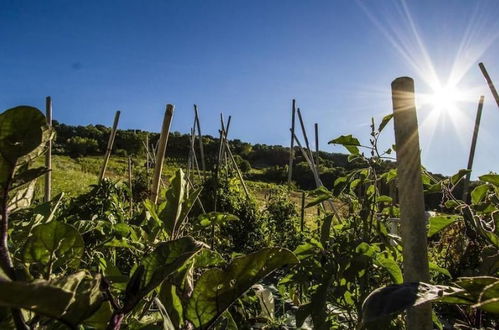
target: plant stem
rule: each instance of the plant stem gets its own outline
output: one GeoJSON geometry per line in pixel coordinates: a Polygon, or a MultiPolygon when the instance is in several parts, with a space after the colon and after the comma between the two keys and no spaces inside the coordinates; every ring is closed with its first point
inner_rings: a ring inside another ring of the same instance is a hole
{"type": "MultiPolygon", "coordinates": [[[[1,208],[0,210],[1,214],[0,233],[0,266],[10,278],[10,279],[15,280],[16,276],[9,250],[8,245],[8,193],[12,182],[13,170],[8,174],[8,179],[2,192],[1,208]]],[[[27,330],[29,329],[25,322],[23,315],[19,309],[10,309],[17,329],[23,330],[27,330]]]]}
{"type": "MultiPolygon", "coordinates": [[[[12,260],[10,256],[8,245],[8,194],[11,182],[10,178],[6,183],[4,189],[2,193],[1,210],[0,241],[0,265],[2,268],[12,280],[15,280],[15,274],[12,260]]],[[[11,173],[8,178],[12,177],[11,173]]]]}

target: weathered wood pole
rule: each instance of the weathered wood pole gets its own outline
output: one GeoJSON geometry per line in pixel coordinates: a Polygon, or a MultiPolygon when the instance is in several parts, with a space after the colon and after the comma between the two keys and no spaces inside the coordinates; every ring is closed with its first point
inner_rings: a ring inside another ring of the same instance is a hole
{"type": "Polygon", "coordinates": [[[316,123],[314,124],[315,140],[315,164],[318,169],[319,163],[319,136],[318,127],[318,123],[316,123]]]}
{"type": "Polygon", "coordinates": [[[298,116],[304,139],[307,150],[311,160],[315,168],[315,162],[313,154],[311,149],[305,127],[303,119],[301,113],[300,108],[298,108],[297,111],[298,116]]]}
{"type": "Polygon", "coordinates": [[[300,227],[300,231],[303,232],[304,230],[304,224],[305,206],[305,191],[302,192],[301,205],[301,212],[300,219],[301,217],[300,227]]]}
{"type": "MultiPolygon", "coordinates": [[[[393,106],[399,190],[401,230],[403,253],[404,282],[428,282],[430,278],[427,249],[426,221],[421,170],[419,138],[414,91],[414,82],[412,78],[406,77],[401,77],[394,80],[391,85],[393,106]]],[[[431,304],[427,303],[407,310],[407,325],[409,330],[432,329],[432,313],[431,304]]]]}
{"type": "MultiPolygon", "coordinates": [[[[45,166],[48,171],[45,175],[44,198],[44,202],[48,202],[51,198],[51,185],[52,163],[52,140],[50,139],[47,144],[47,150],[45,160],[45,166]]],[[[52,101],[50,96],[46,96],[46,118],[48,127],[51,128],[52,126],[52,101]]]]}
{"type": "Polygon", "coordinates": [[[227,141],[225,139],[225,142],[226,150],[232,162],[237,174],[240,181],[243,187],[245,194],[248,199],[250,198],[250,196],[249,192],[239,168],[231,151],[227,141]]]}
{"type": "Polygon", "coordinates": [[[204,177],[206,178],[206,169],[205,160],[204,149],[202,139],[202,135],[201,130],[199,117],[197,105],[194,105],[195,115],[195,121],[197,128],[199,139],[199,143],[201,162],[201,168],[203,172],[204,177]]]}
{"type": "Polygon", "coordinates": [[[294,98],[292,101],[292,113],[291,134],[290,152],[289,156],[288,175],[288,185],[290,185],[291,184],[292,176],[293,160],[294,156],[294,135],[295,123],[296,105],[296,101],[294,98]]]}
{"type": "Polygon", "coordinates": [[[484,96],[480,96],[475,123],[472,140],[468,161],[467,169],[469,170],[465,178],[463,186],[463,194],[462,198],[464,202],[467,202],[468,193],[469,185],[471,177],[471,172],[473,164],[475,151],[477,140],[479,129],[484,100],[484,96]]]}
{"type": "Polygon", "coordinates": [[[109,160],[112,150],[117,130],[117,128],[120,116],[120,111],[116,111],[115,115],[114,120],[113,126],[109,137],[103,164],[101,168],[100,174],[99,177],[99,183],[103,180],[109,160]]]}
{"type": "Polygon", "coordinates": [[[486,80],[496,102],[499,108],[499,96],[497,91],[483,63],[481,61],[479,64],[479,67],[486,80]]]}
{"type": "Polygon", "coordinates": [[[132,174],[132,160],[130,155],[128,158],[128,179],[130,198],[130,216],[134,215],[133,214],[133,193],[132,174]]]}
{"type": "Polygon", "coordinates": [[[167,104],[161,131],[160,137],[156,154],[155,166],[151,191],[150,198],[153,203],[157,203],[160,186],[160,182],[161,176],[164,160],[170,127],[174,111],[174,105],[170,104],[167,104]]]}
{"type": "MultiPolygon", "coordinates": [[[[319,136],[318,123],[315,123],[314,125],[315,139],[315,165],[319,175],[319,136]]],[[[317,216],[320,216],[322,203],[320,203],[317,207],[317,216]]]]}

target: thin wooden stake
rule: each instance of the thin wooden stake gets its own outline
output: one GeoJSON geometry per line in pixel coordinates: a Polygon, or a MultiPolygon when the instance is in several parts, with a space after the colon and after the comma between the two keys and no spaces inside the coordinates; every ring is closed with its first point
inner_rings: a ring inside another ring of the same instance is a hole
{"type": "MultiPolygon", "coordinates": [[[[399,187],[401,234],[403,247],[404,282],[428,282],[430,278],[427,249],[426,220],[421,169],[418,127],[414,94],[414,80],[408,77],[402,77],[394,80],[391,85],[393,105],[398,177],[399,187]]],[[[407,325],[409,330],[418,329],[432,330],[432,312],[430,302],[407,310],[407,325]]]]}
{"type": "Polygon", "coordinates": [[[294,139],[295,123],[296,105],[296,101],[294,98],[292,101],[292,114],[291,135],[290,152],[289,156],[288,175],[288,185],[290,185],[291,184],[292,176],[293,160],[294,156],[294,139]]]}
{"type": "Polygon", "coordinates": [[[297,109],[298,116],[304,139],[306,148],[307,148],[308,153],[311,160],[315,167],[315,163],[314,159],[310,146],[304,123],[301,113],[300,108],[297,109]]]}
{"type": "Polygon", "coordinates": [[[318,127],[318,123],[316,123],[314,124],[315,140],[315,164],[318,169],[319,166],[319,136],[318,127]]]}
{"type": "MultiPolygon", "coordinates": [[[[51,185],[52,163],[52,139],[50,139],[47,144],[47,150],[45,160],[45,166],[48,171],[45,175],[44,198],[44,202],[50,201],[51,197],[51,185]]],[[[46,99],[46,118],[48,127],[52,128],[52,101],[49,95],[46,99]]]]}
{"type": "Polygon", "coordinates": [[[477,140],[479,129],[484,100],[484,96],[481,96],[479,101],[474,129],[472,140],[471,147],[469,155],[467,168],[469,171],[466,176],[464,181],[463,188],[463,196],[462,198],[465,203],[467,200],[468,193],[471,176],[471,172],[473,164],[475,151],[477,140]]]}
{"type": "Polygon", "coordinates": [[[101,168],[100,174],[99,177],[99,183],[103,180],[109,160],[112,150],[116,134],[120,115],[120,111],[116,111],[115,115],[114,120],[113,126],[109,137],[103,164],[101,168]]]}
{"type": "Polygon", "coordinates": [[[242,175],[236,162],[231,151],[227,141],[225,141],[225,146],[228,154],[231,160],[242,185],[245,192],[247,198],[249,199],[250,197],[249,192],[246,185],[242,175]]]}
{"type": "Polygon", "coordinates": [[[156,204],[158,200],[158,195],[160,186],[160,182],[162,171],[166,150],[170,127],[174,111],[174,106],[171,104],[167,104],[163,122],[162,127],[161,133],[157,150],[152,187],[150,197],[151,201],[156,204]]]}
{"type": "Polygon", "coordinates": [[[195,115],[195,121],[197,128],[199,139],[199,143],[201,162],[201,168],[203,172],[204,177],[206,178],[206,169],[205,160],[204,149],[202,140],[202,136],[199,117],[197,106],[198,105],[194,105],[195,115]]]}
{"type": "Polygon", "coordinates": [[[128,179],[130,198],[130,216],[134,215],[133,214],[133,193],[132,174],[132,160],[130,155],[128,158],[128,179]]]}
{"type": "Polygon", "coordinates": [[[480,66],[481,71],[485,78],[496,102],[499,108],[499,96],[497,91],[483,63],[479,63],[479,68],[480,66]]]}
{"type": "Polygon", "coordinates": [[[303,232],[304,230],[304,223],[305,205],[305,191],[302,192],[301,205],[301,214],[300,231],[303,232]]]}

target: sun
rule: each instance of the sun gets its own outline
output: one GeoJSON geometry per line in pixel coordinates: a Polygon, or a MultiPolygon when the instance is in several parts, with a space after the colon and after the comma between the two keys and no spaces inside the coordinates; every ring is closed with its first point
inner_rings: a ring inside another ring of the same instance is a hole
{"type": "Polygon", "coordinates": [[[443,113],[451,113],[459,108],[459,103],[463,101],[463,92],[461,91],[455,86],[449,84],[443,85],[438,84],[432,88],[432,92],[428,96],[427,103],[432,107],[432,111],[443,113]]]}

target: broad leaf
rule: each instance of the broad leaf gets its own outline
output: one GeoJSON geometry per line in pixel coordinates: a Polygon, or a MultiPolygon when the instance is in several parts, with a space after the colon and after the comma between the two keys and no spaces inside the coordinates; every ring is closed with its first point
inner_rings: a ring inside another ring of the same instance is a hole
{"type": "Polygon", "coordinates": [[[378,128],[378,132],[381,132],[384,128],[389,122],[393,117],[393,113],[391,114],[387,114],[389,115],[384,116],[378,128]]]}
{"type": "Polygon", "coordinates": [[[465,176],[472,171],[467,169],[466,169],[462,169],[457,172],[459,173],[454,174],[450,179],[451,183],[454,185],[455,185],[465,176]]]}
{"type": "Polygon", "coordinates": [[[101,279],[99,275],[94,278],[90,277],[84,270],[67,276],[55,278],[49,281],[41,280],[36,280],[32,282],[12,281],[0,276],[0,306],[12,308],[22,308],[53,318],[64,321],[66,323],[75,326],[98,310],[103,301],[103,297],[100,291],[100,283],[101,279]]]}
{"type": "Polygon", "coordinates": [[[359,154],[359,151],[358,146],[360,146],[360,143],[357,138],[356,138],[351,135],[343,135],[339,137],[328,142],[330,144],[339,144],[344,146],[350,153],[355,155],[359,154]]]}
{"type": "Polygon", "coordinates": [[[21,308],[29,310],[51,317],[58,318],[64,313],[74,297],[74,292],[52,285],[47,281],[36,281],[32,282],[12,281],[5,278],[0,278],[0,306],[12,308],[21,308]]]}
{"type": "Polygon", "coordinates": [[[197,282],[194,290],[187,307],[186,316],[193,324],[197,328],[209,326],[215,322],[220,315],[254,284],[275,270],[285,265],[299,263],[298,259],[289,250],[277,248],[265,248],[254,253],[234,259],[230,265],[225,269],[215,269],[209,270],[202,274],[197,282]]]}
{"type": "Polygon", "coordinates": [[[43,141],[43,133],[47,126],[45,117],[38,109],[28,106],[19,106],[8,110],[0,114],[0,153],[7,162],[16,163],[17,159],[28,154],[40,145],[43,141]]]}
{"type": "Polygon", "coordinates": [[[78,268],[84,248],[84,243],[82,238],[78,231],[71,225],[55,221],[52,221],[48,223],[39,225],[33,228],[32,233],[24,247],[23,256],[24,262],[29,263],[40,263],[45,266],[60,265],[65,264],[73,268],[78,268]]]}
{"type": "Polygon", "coordinates": [[[461,219],[461,217],[453,215],[449,215],[445,216],[441,215],[443,216],[439,216],[431,217],[429,220],[429,227],[427,237],[431,237],[447,227],[452,224],[461,219]]]}
{"type": "Polygon", "coordinates": [[[499,175],[495,174],[489,174],[487,175],[483,175],[479,177],[480,180],[486,182],[490,183],[496,186],[497,187],[499,187],[499,175]]]}
{"type": "Polygon", "coordinates": [[[410,307],[417,306],[424,303],[439,300],[437,301],[456,303],[470,303],[466,296],[466,292],[462,289],[449,286],[432,285],[421,282],[414,282],[412,283],[395,284],[374,290],[365,300],[362,307],[362,323],[364,324],[375,321],[393,314],[399,313],[410,307]]]}
{"type": "Polygon", "coordinates": [[[403,282],[403,277],[402,272],[397,262],[391,257],[380,253],[381,254],[377,254],[374,260],[377,265],[382,267],[386,270],[387,270],[390,275],[395,283],[399,284],[403,282]]]}
{"type": "Polygon", "coordinates": [[[473,190],[471,193],[471,200],[473,204],[477,204],[481,202],[484,198],[489,190],[489,185],[485,184],[481,185],[480,185],[473,189],[473,190]]]}
{"type": "Polygon", "coordinates": [[[208,213],[199,215],[198,220],[201,225],[201,226],[205,227],[213,225],[220,225],[226,222],[230,221],[239,220],[237,216],[230,214],[218,212],[210,212],[208,213]]]}
{"type": "Polygon", "coordinates": [[[24,185],[32,181],[45,174],[49,171],[46,167],[39,167],[37,168],[27,169],[19,172],[19,173],[14,176],[13,181],[11,187],[11,189],[15,189],[24,185]]]}
{"type": "Polygon", "coordinates": [[[141,299],[158,286],[169,276],[184,266],[186,262],[190,259],[206,245],[197,241],[190,237],[184,237],[176,240],[161,243],[149,254],[143,259],[131,277],[126,289],[125,296],[125,305],[124,310],[130,311],[141,299]]]}
{"type": "Polygon", "coordinates": [[[305,208],[308,208],[314,206],[330,199],[332,199],[333,195],[328,189],[322,186],[316,189],[309,193],[309,196],[314,198],[313,200],[305,205],[305,208]]]}

